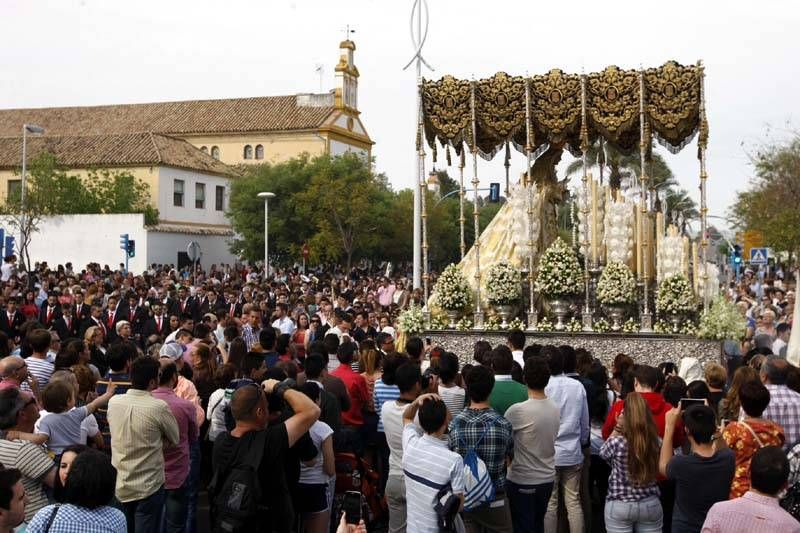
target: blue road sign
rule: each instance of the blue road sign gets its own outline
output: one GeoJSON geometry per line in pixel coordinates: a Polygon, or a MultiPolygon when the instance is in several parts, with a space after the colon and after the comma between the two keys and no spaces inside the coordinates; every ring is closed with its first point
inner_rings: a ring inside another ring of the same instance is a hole
{"type": "Polygon", "coordinates": [[[768,262],[768,248],[750,248],[750,263],[757,265],[766,265],[768,262]]]}

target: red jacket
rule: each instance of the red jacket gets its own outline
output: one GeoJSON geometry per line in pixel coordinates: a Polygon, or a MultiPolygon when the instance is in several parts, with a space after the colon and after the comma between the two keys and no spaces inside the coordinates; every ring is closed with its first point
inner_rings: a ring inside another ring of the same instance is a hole
{"type": "MultiPolygon", "coordinates": [[[[667,402],[660,393],[650,392],[639,393],[646,402],[647,402],[658,430],[659,437],[663,438],[665,425],[665,416],[666,412],[672,409],[672,405],[667,402]]],[[[603,440],[607,440],[613,431],[618,417],[624,406],[624,401],[619,399],[612,407],[602,429],[603,440]]],[[[683,441],[683,428],[682,421],[679,419],[676,425],[673,440],[673,447],[680,446],[683,441]]]]}

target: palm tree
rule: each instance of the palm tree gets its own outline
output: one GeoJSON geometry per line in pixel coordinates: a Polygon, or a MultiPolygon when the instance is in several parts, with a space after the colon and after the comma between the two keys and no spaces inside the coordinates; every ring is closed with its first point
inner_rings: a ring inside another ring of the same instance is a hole
{"type": "Polygon", "coordinates": [[[682,219],[680,230],[685,232],[688,221],[699,219],[700,215],[699,211],[695,202],[689,195],[688,191],[682,188],[678,189],[670,188],[666,190],[665,204],[666,202],[666,214],[673,220],[682,219]]]}

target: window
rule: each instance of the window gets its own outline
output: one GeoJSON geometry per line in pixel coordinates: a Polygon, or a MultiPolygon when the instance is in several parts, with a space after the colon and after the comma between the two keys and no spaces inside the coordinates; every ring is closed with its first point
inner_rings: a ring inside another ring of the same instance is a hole
{"type": "Polygon", "coordinates": [[[203,146],[199,149],[202,151],[207,154],[208,153],[208,149],[207,146],[203,146]]]}
{"type": "Polygon", "coordinates": [[[215,191],[215,209],[218,211],[224,211],[224,196],[225,190],[224,186],[216,186],[215,191]]]}
{"type": "Polygon", "coordinates": [[[7,201],[18,201],[21,196],[21,179],[9,179],[7,183],[7,201]]]}
{"type": "Polygon", "coordinates": [[[174,179],[173,196],[173,205],[181,207],[184,205],[184,180],[174,179]]]}
{"type": "Polygon", "coordinates": [[[218,147],[216,146],[212,146],[211,151],[211,156],[215,159],[219,160],[220,158],[220,151],[218,147]]]}
{"type": "Polygon", "coordinates": [[[258,145],[256,146],[255,151],[255,159],[259,160],[264,158],[264,150],[263,145],[258,145]]]}
{"type": "Polygon", "coordinates": [[[251,145],[245,145],[243,153],[243,157],[246,161],[253,158],[253,150],[251,145]]]}
{"type": "Polygon", "coordinates": [[[205,205],[205,184],[201,183],[195,183],[195,207],[198,209],[204,209],[205,205]]]}

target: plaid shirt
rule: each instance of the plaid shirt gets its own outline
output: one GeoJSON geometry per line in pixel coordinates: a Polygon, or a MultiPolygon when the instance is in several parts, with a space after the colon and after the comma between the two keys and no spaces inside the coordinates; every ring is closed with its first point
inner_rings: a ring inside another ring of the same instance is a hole
{"type": "Polygon", "coordinates": [[[762,415],[762,418],[770,420],[781,426],[784,430],[785,439],[783,449],[788,452],[796,444],[800,441],[800,394],[793,391],[784,385],[779,385],[767,384],[766,386],[770,393],[770,401],[768,406],[762,415]]]}
{"type": "Polygon", "coordinates": [[[484,462],[497,490],[504,489],[506,473],[506,459],[513,456],[512,425],[492,408],[477,410],[468,407],[455,416],[449,425],[449,448],[463,456],[473,447],[477,444],[476,452],[484,462]],[[482,440],[478,443],[486,428],[486,433],[482,440]]]}
{"type": "Polygon", "coordinates": [[[613,500],[627,502],[638,502],[651,497],[659,497],[660,493],[655,480],[649,484],[641,486],[635,486],[628,477],[628,447],[626,439],[621,436],[613,436],[604,443],[600,450],[600,456],[609,463],[612,469],[609,479],[608,486],[607,500],[613,500]]]}

